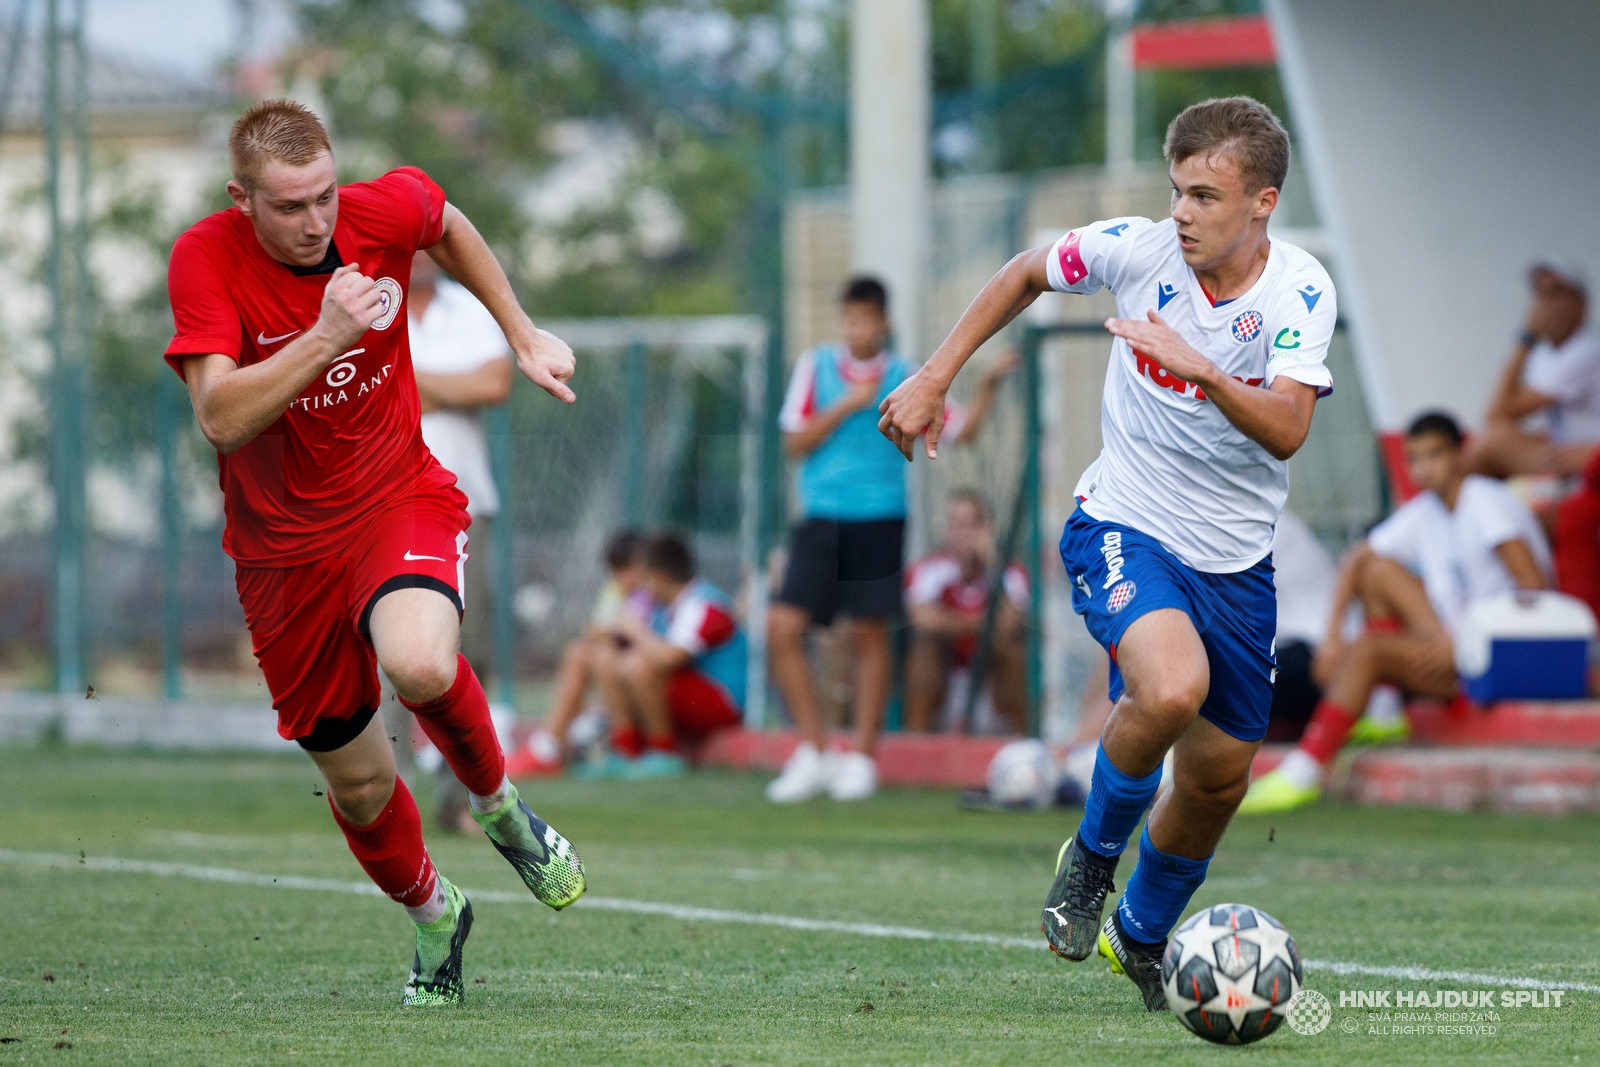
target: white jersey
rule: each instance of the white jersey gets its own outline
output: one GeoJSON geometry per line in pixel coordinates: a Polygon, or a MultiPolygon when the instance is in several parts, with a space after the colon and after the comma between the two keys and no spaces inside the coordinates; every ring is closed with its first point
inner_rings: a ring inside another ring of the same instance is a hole
{"type": "Polygon", "coordinates": [[[1367,534],[1367,543],[1373,552],[1405,566],[1421,579],[1430,602],[1445,627],[1454,634],[1468,606],[1478,599],[1515,590],[1514,580],[1495,550],[1499,545],[1519,539],[1525,542],[1547,583],[1553,575],[1551,552],[1540,523],[1526,505],[1500,481],[1469,474],[1461,485],[1453,512],[1432,490],[1421,493],[1404,504],[1367,534]]]}
{"type": "MultiPolygon", "coordinates": [[[[1222,574],[1248,569],[1267,555],[1288,493],[1288,467],[1234,427],[1196,385],[1176,378],[1120,338],[1113,339],[1102,404],[1102,453],[1081,477],[1075,492],[1092,518],[1124,524],[1152,536],[1195,570],[1222,574]]],[[[1332,380],[1324,362],[1337,315],[1333,283],[1316,259],[1299,248],[1273,238],[1263,274],[1247,293],[1215,307],[1182,256],[1174,221],[1127,217],[1097,222],[1071,232],[1057,242],[1048,258],[1049,281],[1056,291],[1089,294],[1108,287],[1116,297],[1118,317],[1143,321],[1152,309],[1221,370],[1248,385],[1269,387],[1279,374],[1331,393],[1332,380]]]]}
{"type": "Polygon", "coordinates": [[[1600,333],[1588,327],[1582,327],[1558,348],[1547,340],[1540,340],[1529,354],[1523,368],[1522,382],[1529,388],[1554,399],[1556,403],[1543,413],[1551,438],[1558,443],[1589,442],[1600,441],[1600,333]]]}

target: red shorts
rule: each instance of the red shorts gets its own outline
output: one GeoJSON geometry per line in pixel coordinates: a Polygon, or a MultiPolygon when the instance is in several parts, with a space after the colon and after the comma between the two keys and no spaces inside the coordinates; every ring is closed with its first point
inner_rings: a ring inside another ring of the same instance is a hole
{"type": "Polygon", "coordinates": [[[463,612],[463,573],[470,519],[465,510],[465,497],[452,486],[444,490],[396,501],[368,521],[343,554],[285,568],[236,567],[236,583],[257,659],[265,675],[279,719],[278,731],[283,738],[303,741],[315,751],[338,746],[357,735],[378,708],[380,698],[375,655],[367,628],[373,606],[381,596],[401,588],[432,588],[446,596],[463,612]]]}
{"type": "Polygon", "coordinates": [[[744,715],[735,705],[723,685],[696,667],[690,666],[679,671],[668,679],[666,691],[667,708],[676,732],[690,738],[704,737],[720,729],[741,725],[744,715]]]}

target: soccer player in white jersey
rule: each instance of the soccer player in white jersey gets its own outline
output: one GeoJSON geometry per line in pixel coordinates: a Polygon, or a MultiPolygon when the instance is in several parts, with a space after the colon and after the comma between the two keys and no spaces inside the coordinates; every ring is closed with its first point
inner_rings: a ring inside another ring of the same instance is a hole
{"type": "Polygon", "coordinates": [[[1171,122],[1164,144],[1173,188],[1170,219],[1116,218],[1076,228],[1055,244],[1019,254],[989,282],[927,364],[882,402],[880,427],[910,460],[916,435],[927,431],[927,457],[936,458],[944,393],[973,351],[1047,290],[1085,294],[1109,287],[1118,311],[1105,325],[1114,336],[1102,403],[1103,452],[1076,485],[1079,506],[1065,527],[1060,550],[1074,587],[1073,606],[1110,655],[1113,711],[1103,731],[1083,823],[1062,848],[1043,915],[1044,932],[1057,955],[1081,961],[1095,946],[1137,984],[1150,1011],[1166,1008],[1160,975],[1167,936],[1205,876],[1209,859],[1247,787],[1251,762],[1266,730],[1274,678],[1275,605],[1271,548],[1288,489],[1287,462],[1307,437],[1316,400],[1332,389],[1324,359],[1336,320],[1335,294],[1327,274],[1312,256],[1267,234],[1289,161],[1289,137],[1269,108],[1247,97],[1196,103],[1171,122]],[[1168,749],[1175,757],[1173,786],[1156,802],[1140,839],[1138,863],[1113,914],[1099,922],[1121,852],[1155,795],[1168,749]]]}

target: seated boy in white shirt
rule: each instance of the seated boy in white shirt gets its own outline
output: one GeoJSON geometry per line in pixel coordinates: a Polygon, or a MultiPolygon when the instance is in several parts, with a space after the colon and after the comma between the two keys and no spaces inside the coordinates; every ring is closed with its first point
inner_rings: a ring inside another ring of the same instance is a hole
{"type": "Polygon", "coordinates": [[[1429,412],[1413,421],[1406,434],[1408,472],[1422,491],[1376,527],[1346,558],[1335,594],[1326,638],[1317,652],[1313,669],[1325,692],[1299,744],[1277,769],[1253,782],[1239,810],[1242,815],[1287,810],[1318,798],[1324,769],[1339,751],[1377,684],[1390,684],[1406,693],[1449,701],[1458,693],[1452,634],[1471,601],[1516,589],[1542,589],[1550,585],[1551,555],[1541,527],[1527,506],[1499,482],[1469,473],[1460,428],[1449,415],[1429,412]],[[1367,631],[1351,642],[1343,639],[1343,622],[1352,600],[1362,604],[1367,631]]]}

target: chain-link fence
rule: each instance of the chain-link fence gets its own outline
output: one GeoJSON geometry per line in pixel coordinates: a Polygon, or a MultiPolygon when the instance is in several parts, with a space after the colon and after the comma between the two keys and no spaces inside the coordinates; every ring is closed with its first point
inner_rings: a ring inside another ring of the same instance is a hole
{"type": "MultiPolygon", "coordinates": [[[[605,577],[600,548],[609,532],[623,525],[682,533],[694,548],[703,575],[744,603],[755,585],[762,438],[766,328],[759,318],[686,318],[549,322],[579,353],[578,404],[562,405],[518,376],[509,403],[482,413],[503,506],[489,542],[472,548],[490,555],[497,644],[494,690],[509,702],[537,700],[526,691],[552,672],[564,642],[581,630],[605,577]]],[[[91,427],[116,419],[145,422],[144,432],[128,434],[131,453],[87,471],[89,533],[78,549],[46,533],[15,533],[0,541],[0,655],[14,688],[42,688],[53,684],[51,575],[63,552],[78,551],[82,562],[81,640],[85,677],[100,693],[229,702],[267,700],[235,592],[232,563],[221,550],[221,504],[213,452],[200,433],[181,383],[166,372],[152,386],[85,391],[81,399],[91,427]]]]}

